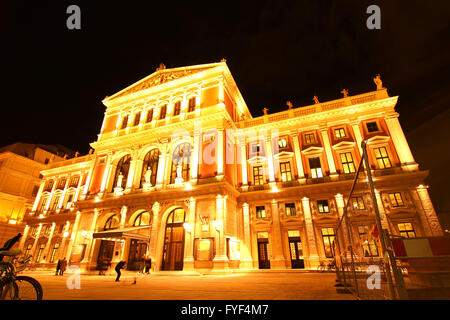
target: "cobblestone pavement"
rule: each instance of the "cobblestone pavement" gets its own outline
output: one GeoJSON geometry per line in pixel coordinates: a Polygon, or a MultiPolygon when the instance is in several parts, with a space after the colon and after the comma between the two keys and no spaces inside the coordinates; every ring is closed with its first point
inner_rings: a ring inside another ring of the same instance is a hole
{"type": "Polygon", "coordinates": [[[35,278],[41,283],[44,293],[44,299],[55,300],[190,300],[344,300],[353,300],[353,295],[336,293],[335,286],[335,274],[331,273],[285,272],[265,272],[241,273],[222,275],[202,275],[164,274],[138,275],[134,273],[124,272],[119,283],[114,281],[116,277],[112,274],[103,276],[95,275],[80,275],[80,289],[69,289],[67,283],[76,276],[68,273],[63,276],[56,276],[50,272],[35,271],[25,273],[35,278]]]}

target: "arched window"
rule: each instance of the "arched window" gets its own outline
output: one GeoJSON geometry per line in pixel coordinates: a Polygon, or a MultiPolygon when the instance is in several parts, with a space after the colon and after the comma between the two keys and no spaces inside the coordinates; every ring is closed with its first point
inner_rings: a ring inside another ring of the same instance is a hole
{"type": "Polygon", "coordinates": [[[172,167],[171,172],[170,183],[173,184],[177,175],[177,168],[180,163],[181,167],[181,175],[184,181],[189,180],[190,166],[190,162],[191,148],[189,143],[182,143],[176,147],[173,153],[172,158],[172,167]]]}
{"type": "Polygon", "coordinates": [[[150,221],[151,217],[149,212],[145,211],[142,211],[135,219],[133,225],[134,226],[138,227],[139,226],[146,226],[150,225],[150,221]]]}
{"type": "Polygon", "coordinates": [[[115,174],[114,182],[111,189],[112,192],[117,185],[118,180],[120,173],[123,176],[121,185],[123,189],[126,185],[127,179],[130,165],[131,157],[130,155],[126,155],[120,159],[117,165],[116,171],[115,174]]]}
{"type": "Polygon", "coordinates": [[[118,229],[120,225],[120,221],[118,216],[117,215],[113,215],[107,220],[104,226],[104,230],[106,231],[107,230],[118,229]]]}
{"type": "Polygon", "coordinates": [[[153,149],[147,153],[145,157],[143,162],[142,173],[141,177],[140,188],[142,188],[146,180],[146,175],[148,170],[151,170],[150,181],[150,182],[153,187],[156,183],[156,181],[158,166],[160,151],[157,149],[153,149]]]}

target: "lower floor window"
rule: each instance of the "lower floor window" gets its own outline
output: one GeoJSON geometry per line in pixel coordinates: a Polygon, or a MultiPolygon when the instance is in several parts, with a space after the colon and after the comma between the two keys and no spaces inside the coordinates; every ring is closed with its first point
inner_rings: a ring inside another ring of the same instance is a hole
{"type": "Polygon", "coordinates": [[[415,238],[416,236],[416,234],[413,225],[410,223],[399,223],[398,226],[399,231],[401,236],[407,238],[415,238]]]}
{"type": "Polygon", "coordinates": [[[379,256],[378,249],[375,240],[369,237],[369,230],[368,226],[358,226],[358,231],[363,251],[365,257],[375,257],[379,256]]]}
{"type": "Polygon", "coordinates": [[[328,259],[334,257],[334,249],[333,244],[335,237],[334,229],[332,228],[322,228],[322,236],[324,247],[325,255],[328,259]]]}

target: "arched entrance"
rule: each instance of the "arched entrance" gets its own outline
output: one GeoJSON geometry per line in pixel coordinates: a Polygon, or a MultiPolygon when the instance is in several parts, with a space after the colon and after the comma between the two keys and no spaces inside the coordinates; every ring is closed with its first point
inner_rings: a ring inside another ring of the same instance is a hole
{"type": "Polygon", "coordinates": [[[185,221],[185,213],[183,209],[177,208],[170,212],[167,218],[165,230],[164,246],[163,251],[163,256],[161,270],[182,270],[183,268],[184,251],[185,231],[183,225],[185,221]]]}

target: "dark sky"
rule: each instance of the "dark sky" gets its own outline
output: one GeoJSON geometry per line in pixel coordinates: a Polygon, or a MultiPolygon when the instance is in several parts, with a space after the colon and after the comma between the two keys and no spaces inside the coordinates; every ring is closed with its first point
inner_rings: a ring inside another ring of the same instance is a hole
{"type": "Polygon", "coordinates": [[[2,3],[0,22],[2,45],[2,65],[0,145],[21,141],[48,144],[59,143],[86,154],[100,129],[104,110],[101,100],[154,72],[161,61],[169,68],[215,62],[224,57],[253,116],[261,116],[264,106],[272,113],[286,109],[285,102],[290,99],[296,107],[311,104],[314,93],[323,101],[339,98],[341,88],[347,88],[351,95],[376,89],[372,77],[380,73],[390,95],[399,95],[400,120],[406,132],[450,107],[450,1],[422,1],[300,0],[291,2],[258,0],[254,1],[219,1],[203,2],[145,1],[145,5],[127,1],[120,5],[97,1],[55,1],[51,3],[42,1],[2,3]],[[66,8],[73,3],[81,7],[81,30],[67,30],[66,25],[66,8]],[[381,30],[369,30],[366,26],[366,9],[371,3],[381,6],[381,30]]]}

